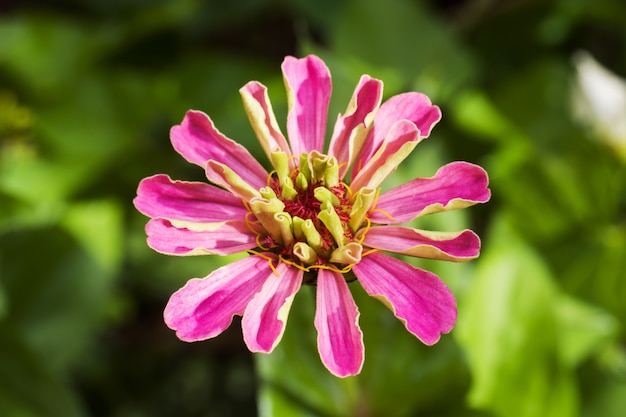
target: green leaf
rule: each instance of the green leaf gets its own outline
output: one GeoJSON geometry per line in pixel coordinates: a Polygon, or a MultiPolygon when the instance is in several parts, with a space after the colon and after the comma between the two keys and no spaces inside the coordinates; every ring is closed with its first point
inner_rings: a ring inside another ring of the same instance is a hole
{"type": "Polygon", "coordinates": [[[52,417],[77,417],[85,415],[81,408],[77,399],[66,383],[58,376],[52,373],[47,365],[47,357],[38,355],[23,341],[19,333],[5,321],[0,321],[0,415],[4,416],[27,417],[47,416],[52,417]]]}
{"type": "Polygon", "coordinates": [[[121,263],[123,252],[123,245],[122,214],[120,206],[114,200],[97,200],[83,203],[76,203],[70,206],[65,214],[62,224],[81,244],[86,251],[104,270],[114,272],[121,263]]]}
{"type": "Polygon", "coordinates": [[[573,367],[579,364],[593,354],[597,354],[602,348],[615,341],[618,334],[619,324],[615,318],[599,308],[591,306],[571,296],[561,296],[556,305],[556,311],[558,323],[558,330],[559,352],[562,359],[568,366],[573,367]]]}
{"type": "Polygon", "coordinates": [[[426,92],[433,100],[438,101],[443,97],[451,95],[460,86],[473,76],[475,68],[472,58],[456,40],[445,24],[421,2],[401,0],[391,0],[383,2],[372,0],[347,1],[342,15],[337,18],[337,23],[330,32],[332,49],[345,60],[356,59],[380,69],[391,69],[400,74],[406,83],[413,85],[416,90],[426,92]]]}
{"type": "Polygon", "coordinates": [[[474,382],[469,393],[469,401],[472,406],[493,411],[497,415],[511,417],[553,416],[558,417],[576,416],[577,410],[577,398],[572,371],[559,360],[558,343],[557,339],[559,326],[555,311],[560,300],[550,272],[540,257],[516,235],[503,220],[499,219],[493,229],[483,254],[478,263],[474,281],[459,309],[459,321],[456,334],[467,355],[474,382]]]}
{"type": "Polygon", "coordinates": [[[452,120],[467,133],[475,134],[478,139],[487,140],[509,145],[513,142],[515,143],[524,142],[528,140],[515,124],[505,116],[487,96],[482,91],[476,90],[467,90],[457,96],[454,100],[454,105],[450,108],[451,112],[452,120]]]}
{"type": "Polygon", "coordinates": [[[563,286],[578,297],[603,308],[619,319],[622,326],[626,323],[626,304],[624,300],[626,292],[626,281],[623,272],[626,268],[626,228],[618,225],[611,225],[605,228],[595,227],[591,236],[584,235],[585,239],[582,243],[579,239],[567,243],[564,247],[561,261],[564,265],[564,271],[562,277],[563,286]]]}
{"type": "Polygon", "coordinates": [[[606,417],[622,417],[625,409],[626,409],[626,382],[617,380],[619,381],[611,381],[603,386],[593,398],[591,398],[584,410],[582,415],[585,417],[595,417],[599,416],[606,417]]]}
{"type": "MultiPolygon", "coordinates": [[[[6,293],[2,284],[0,282],[0,321],[5,315],[7,310],[7,306],[6,293]]],[[[0,266],[1,268],[1,264],[0,262],[0,266]]]]}
{"type": "Polygon", "coordinates": [[[8,302],[5,320],[10,320],[23,338],[35,352],[46,357],[48,367],[56,371],[61,371],[77,361],[84,350],[93,340],[95,334],[101,328],[106,317],[107,303],[111,298],[114,274],[101,267],[62,229],[52,227],[44,229],[7,233],[0,236],[3,257],[2,276],[8,302]]]}
{"type": "Polygon", "coordinates": [[[3,19],[0,23],[0,62],[21,82],[32,91],[43,96],[61,94],[72,89],[77,77],[94,57],[98,53],[102,51],[103,37],[95,31],[93,26],[89,27],[81,27],[69,19],[50,19],[43,16],[30,16],[22,15],[7,19],[3,19]]]}
{"type": "Polygon", "coordinates": [[[63,200],[83,182],[85,177],[89,178],[89,166],[82,163],[75,163],[71,160],[56,159],[46,160],[37,155],[35,149],[29,151],[19,150],[11,150],[0,153],[0,191],[17,199],[38,206],[33,208],[38,214],[36,217],[53,219],[59,215],[60,206],[63,200]]]}
{"type": "Polygon", "coordinates": [[[268,383],[264,383],[259,389],[258,398],[259,416],[264,417],[317,417],[327,415],[323,412],[321,413],[304,403],[292,394],[277,386],[274,386],[268,383]]]}

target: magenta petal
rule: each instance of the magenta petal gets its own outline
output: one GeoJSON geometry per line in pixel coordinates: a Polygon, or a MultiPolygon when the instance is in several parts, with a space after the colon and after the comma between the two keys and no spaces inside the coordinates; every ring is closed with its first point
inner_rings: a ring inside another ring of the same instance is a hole
{"type": "Polygon", "coordinates": [[[376,207],[369,215],[371,222],[388,224],[407,222],[421,215],[441,211],[467,207],[474,204],[488,201],[490,197],[487,174],[483,168],[466,162],[454,162],[441,167],[433,178],[417,178],[380,195],[376,207]]]}
{"type": "Polygon", "coordinates": [[[339,115],[335,125],[329,148],[329,156],[335,156],[339,162],[340,170],[340,178],[343,178],[363,144],[363,142],[370,126],[373,121],[374,115],[380,104],[382,96],[383,85],[382,81],[372,78],[367,75],[363,75],[360,80],[355,90],[348,108],[345,115],[339,115]]]}
{"type": "Polygon", "coordinates": [[[347,284],[342,274],[320,268],[318,273],[317,284],[316,310],[314,323],[318,333],[317,341],[321,359],[330,372],[339,377],[344,377],[358,374],[361,370],[364,360],[363,334],[358,324],[359,312],[350,292],[347,284]]]}
{"type": "Polygon", "coordinates": [[[352,191],[357,191],[363,187],[378,188],[387,176],[396,170],[399,165],[411,152],[421,139],[420,133],[417,127],[411,122],[406,120],[402,120],[393,125],[390,129],[387,136],[377,152],[366,164],[353,179],[350,185],[352,191]]]}
{"type": "Polygon", "coordinates": [[[216,270],[206,277],[201,279],[197,278],[189,280],[184,286],[172,295],[164,311],[164,317],[166,325],[176,331],[177,336],[182,340],[191,342],[215,337],[224,331],[230,324],[234,315],[241,315],[249,302],[260,289],[267,278],[273,273],[266,259],[258,256],[250,256],[234,262],[216,270]]]}
{"type": "Polygon", "coordinates": [[[411,121],[418,127],[421,137],[425,138],[429,136],[431,130],[435,123],[441,119],[441,112],[439,108],[431,103],[430,99],[426,95],[415,92],[411,92],[393,96],[382,104],[375,117],[373,126],[369,134],[357,161],[353,175],[357,174],[361,167],[365,165],[375,153],[378,148],[382,143],[391,128],[397,121],[405,119],[411,121]]]}
{"type": "Polygon", "coordinates": [[[260,188],[266,185],[268,173],[250,153],[245,147],[226,137],[216,129],[210,118],[202,112],[189,110],[181,124],[173,127],[170,131],[171,140],[174,147],[186,160],[199,166],[204,169],[210,159],[226,165],[255,188],[260,188]]]}
{"type": "Polygon", "coordinates": [[[207,163],[205,172],[207,179],[214,184],[224,188],[243,201],[249,202],[253,197],[260,197],[260,194],[257,188],[245,180],[225,164],[212,160],[207,163]]]}
{"type": "Polygon", "coordinates": [[[181,227],[175,227],[169,220],[161,219],[152,219],[146,224],[147,244],[156,251],[165,254],[183,256],[212,254],[225,255],[234,254],[257,247],[256,236],[248,227],[245,221],[236,221],[206,225],[208,230],[192,230],[181,227]]]}
{"type": "Polygon", "coordinates": [[[282,69],[286,85],[289,108],[287,123],[287,130],[293,155],[297,155],[314,150],[323,152],[329,102],[331,93],[331,80],[329,70],[321,59],[313,55],[300,59],[292,57],[286,57],[282,65],[282,69]]]}
{"type": "Polygon", "coordinates": [[[465,230],[461,232],[435,232],[423,231],[411,228],[398,226],[376,226],[369,229],[365,235],[362,244],[372,248],[424,258],[451,261],[465,261],[478,257],[480,249],[480,238],[470,230],[465,230]]]}
{"type": "Polygon", "coordinates": [[[280,341],[284,331],[292,301],[296,293],[301,287],[303,271],[283,263],[278,263],[276,270],[277,274],[271,274],[266,280],[263,286],[250,302],[245,310],[242,322],[242,327],[245,342],[251,352],[259,352],[270,353],[280,341]]]}
{"type": "Polygon", "coordinates": [[[137,192],[137,196],[133,201],[136,208],[143,214],[149,217],[203,223],[222,222],[235,219],[244,219],[247,213],[241,199],[224,190],[205,183],[196,182],[173,181],[166,175],[161,174],[143,179],[140,183],[137,192]]]}
{"type": "Polygon", "coordinates": [[[404,323],[408,331],[415,335],[425,344],[432,345],[439,340],[441,334],[450,332],[456,321],[457,314],[455,298],[445,284],[433,273],[417,268],[390,256],[379,253],[373,253],[364,257],[361,262],[353,266],[353,270],[362,286],[369,295],[379,299],[393,311],[394,315],[404,323]]]}
{"type": "Polygon", "coordinates": [[[269,160],[271,160],[271,152],[278,149],[284,152],[289,156],[291,155],[289,146],[277,123],[268,95],[267,88],[262,84],[256,81],[252,81],[243,86],[240,90],[245,108],[252,126],[269,160]]]}

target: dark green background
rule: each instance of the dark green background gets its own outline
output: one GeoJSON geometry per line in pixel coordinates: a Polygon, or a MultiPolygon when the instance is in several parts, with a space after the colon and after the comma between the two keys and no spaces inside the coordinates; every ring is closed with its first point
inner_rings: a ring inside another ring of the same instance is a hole
{"type": "Polygon", "coordinates": [[[626,78],[626,2],[615,0],[453,0],[223,1],[90,0],[16,1],[0,3],[0,415],[9,417],[138,416],[290,416],[619,417],[626,407],[626,190],[626,137],[609,136],[611,125],[580,122],[571,107],[576,83],[576,58],[585,50],[616,75],[626,78]],[[384,307],[353,284],[365,336],[366,360],[362,375],[339,381],[322,368],[314,344],[312,288],[304,288],[295,300],[285,335],[274,355],[252,356],[243,345],[238,319],[220,338],[196,344],[181,343],[163,323],[162,310],[170,294],[191,277],[202,277],[233,259],[216,257],[176,258],[156,254],[145,245],[145,219],[131,206],[137,184],[144,177],[160,172],[186,180],[203,179],[203,172],[177,155],[169,144],[168,131],[191,108],[207,112],[222,132],[245,145],[264,160],[239,100],[238,89],[253,78],[267,85],[280,123],[284,123],[286,104],[280,69],[283,56],[316,53],[326,61],[334,77],[329,124],[344,110],[361,73],[368,73],[385,81],[385,97],[405,91],[422,91],[443,109],[443,118],[432,134],[399,169],[386,186],[433,174],[439,166],[454,160],[466,160],[486,167],[494,196],[488,204],[417,220],[415,226],[440,230],[474,229],[483,237],[483,255],[467,265],[412,260],[442,276],[459,300],[459,325],[435,347],[426,347],[408,333],[384,307]]]}

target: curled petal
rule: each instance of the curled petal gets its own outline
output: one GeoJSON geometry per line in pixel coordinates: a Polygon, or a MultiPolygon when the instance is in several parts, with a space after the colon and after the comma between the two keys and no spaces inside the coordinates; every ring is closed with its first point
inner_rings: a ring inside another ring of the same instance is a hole
{"type": "Polygon", "coordinates": [[[269,99],[266,87],[257,81],[251,81],[241,88],[240,92],[247,115],[267,157],[271,161],[271,153],[278,148],[288,156],[292,155],[286,140],[279,127],[269,99]]]}
{"type": "Polygon", "coordinates": [[[363,75],[360,80],[344,115],[339,115],[337,119],[331,139],[329,149],[329,156],[337,157],[340,167],[339,177],[343,178],[363,145],[366,136],[373,121],[375,113],[380,105],[382,97],[383,84],[382,81],[372,78],[367,75],[363,75]]]}
{"type": "Polygon", "coordinates": [[[195,224],[191,226],[204,226],[203,228],[191,229],[188,223],[177,224],[165,219],[152,219],[146,224],[147,244],[156,251],[164,254],[181,256],[204,255],[210,254],[225,255],[234,254],[257,247],[256,236],[248,227],[245,221],[236,221],[199,225],[195,224]]]}
{"type": "Polygon", "coordinates": [[[339,263],[345,265],[350,265],[358,263],[361,259],[363,248],[361,244],[356,242],[350,242],[345,245],[340,247],[339,247],[332,252],[329,260],[330,262],[339,263]]]}
{"type": "Polygon", "coordinates": [[[357,191],[364,187],[375,188],[379,187],[386,177],[396,170],[399,165],[412,151],[421,139],[419,129],[411,122],[406,120],[402,120],[394,124],[391,128],[388,135],[376,153],[359,172],[353,179],[350,185],[353,191],[357,191]]]}
{"type": "Polygon", "coordinates": [[[283,263],[278,263],[275,273],[268,276],[260,291],[253,297],[246,308],[243,316],[242,325],[244,340],[250,351],[270,353],[279,342],[285,329],[289,312],[294,296],[301,286],[303,271],[283,263]]]}
{"type": "Polygon", "coordinates": [[[218,269],[205,278],[197,278],[189,280],[184,286],[172,295],[164,311],[164,318],[167,326],[176,331],[177,336],[182,340],[191,342],[215,337],[224,331],[231,323],[233,316],[243,314],[248,303],[261,288],[266,279],[273,274],[267,260],[259,256],[250,256],[234,262],[218,269]]]}
{"type": "Polygon", "coordinates": [[[244,219],[247,211],[240,199],[229,192],[205,183],[197,182],[172,181],[169,176],[160,174],[143,179],[140,183],[137,192],[137,196],[133,201],[136,208],[143,214],[149,217],[184,221],[196,223],[206,223],[223,222],[234,219],[244,219]]]}
{"type": "Polygon", "coordinates": [[[331,80],[329,70],[321,59],[312,55],[299,59],[292,57],[286,57],[282,65],[282,69],[286,86],[289,109],[287,121],[287,130],[293,155],[297,155],[314,150],[322,152],[323,150],[327,119],[328,107],[331,91],[331,80]]]}
{"type": "Polygon", "coordinates": [[[488,176],[484,169],[476,165],[465,162],[454,162],[441,167],[433,178],[417,178],[380,195],[375,210],[370,213],[370,220],[377,223],[403,223],[425,214],[462,208],[488,201],[490,197],[490,192],[488,188],[488,176]]]}
{"type": "Polygon", "coordinates": [[[480,238],[470,230],[465,230],[461,232],[433,232],[398,226],[377,226],[369,228],[362,243],[367,246],[378,249],[423,258],[450,261],[466,261],[478,257],[480,249],[480,238]]]}
{"type": "Polygon", "coordinates": [[[360,263],[353,266],[353,270],[363,288],[371,296],[377,298],[392,310],[395,316],[403,322],[408,330],[428,346],[434,344],[439,340],[442,333],[448,333],[453,327],[456,321],[457,314],[455,297],[441,280],[433,273],[417,268],[390,256],[379,253],[372,253],[362,259],[360,263]]]}
{"type": "Polygon", "coordinates": [[[364,357],[363,334],[358,324],[359,312],[350,292],[347,284],[342,274],[330,270],[320,269],[318,275],[317,284],[316,310],[314,323],[318,333],[317,341],[321,359],[325,366],[335,375],[339,377],[344,377],[358,374],[363,366],[364,357]]]}
{"type": "Polygon", "coordinates": [[[387,136],[389,131],[395,123],[401,120],[408,120],[414,123],[417,127],[422,138],[428,137],[432,128],[441,118],[441,112],[439,108],[431,103],[430,99],[426,95],[416,92],[411,92],[393,96],[382,104],[375,117],[373,127],[369,133],[355,166],[353,176],[359,172],[360,168],[364,166],[376,152],[387,136]]]}
{"type": "Polygon", "coordinates": [[[261,195],[256,187],[245,180],[228,166],[213,160],[209,160],[206,167],[206,173],[207,179],[213,183],[226,189],[234,195],[243,200],[248,201],[254,198],[259,198],[261,195]]]}
{"type": "Polygon", "coordinates": [[[268,173],[248,151],[245,147],[226,137],[216,129],[211,119],[205,114],[199,111],[189,110],[181,124],[173,127],[170,131],[171,140],[175,149],[188,161],[204,168],[210,159],[228,166],[236,173],[256,188],[263,187],[266,183],[268,173]]]}

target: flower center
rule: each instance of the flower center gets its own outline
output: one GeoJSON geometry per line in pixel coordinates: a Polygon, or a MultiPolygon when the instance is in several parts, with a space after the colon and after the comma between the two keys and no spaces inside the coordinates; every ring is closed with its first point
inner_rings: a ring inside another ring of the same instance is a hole
{"type": "Polygon", "coordinates": [[[348,272],[352,266],[360,261],[363,249],[361,243],[365,233],[360,233],[357,240],[356,231],[369,226],[367,214],[375,200],[377,189],[363,188],[353,193],[345,183],[339,181],[339,167],[336,158],[327,156],[316,151],[300,155],[299,166],[295,167],[287,154],[281,151],[272,152],[272,162],[276,169],[268,178],[268,186],[259,189],[260,197],[251,199],[249,207],[256,220],[251,226],[257,235],[257,242],[260,248],[267,252],[271,252],[279,256],[281,260],[306,271],[316,268],[326,268],[342,273],[348,272]]]}

